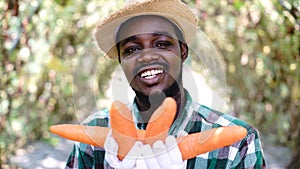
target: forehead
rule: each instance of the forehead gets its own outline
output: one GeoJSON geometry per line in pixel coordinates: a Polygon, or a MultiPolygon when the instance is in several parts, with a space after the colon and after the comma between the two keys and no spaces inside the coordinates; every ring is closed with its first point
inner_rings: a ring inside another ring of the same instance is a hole
{"type": "Polygon", "coordinates": [[[140,34],[150,34],[160,32],[164,32],[169,36],[176,38],[176,35],[174,25],[168,20],[164,18],[157,16],[139,16],[128,20],[121,25],[119,31],[118,29],[117,38],[118,40],[122,40],[131,36],[139,35],[140,34]]]}

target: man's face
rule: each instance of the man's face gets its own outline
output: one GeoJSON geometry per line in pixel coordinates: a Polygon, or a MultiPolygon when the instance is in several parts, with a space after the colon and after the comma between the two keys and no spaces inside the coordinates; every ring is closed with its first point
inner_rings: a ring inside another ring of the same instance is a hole
{"type": "Polygon", "coordinates": [[[187,56],[187,51],[186,46],[182,45],[182,51],[179,42],[176,36],[175,30],[173,25],[167,21],[161,18],[152,16],[145,16],[128,21],[122,28],[119,33],[119,36],[121,40],[120,45],[120,59],[122,68],[130,84],[135,91],[139,91],[148,96],[152,93],[163,91],[167,89],[176,81],[181,83],[181,79],[182,62],[187,56]]]}

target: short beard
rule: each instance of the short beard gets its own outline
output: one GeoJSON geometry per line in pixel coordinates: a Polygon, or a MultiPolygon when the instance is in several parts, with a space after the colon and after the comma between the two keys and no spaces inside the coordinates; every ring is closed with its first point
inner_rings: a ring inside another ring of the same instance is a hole
{"type": "Polygon", "coordinates": [[[176,80],[172,83],[170,87],[162,91],[154,92],[149,95],[145,95],[143,92],[135,90],[136,89],[132,88],[136,95],[135,100],[138,104],[137,99],[141,102],[143,103],[143,107],[139,107],[139,105],[137,104],[140,111],[153,111],[159,106],[160,106],[166,97],[176,97],[180,91],[180,86],[182,86],[182,70],[181,72],[178,79],[177,77],[177,82],[176,80]]]}

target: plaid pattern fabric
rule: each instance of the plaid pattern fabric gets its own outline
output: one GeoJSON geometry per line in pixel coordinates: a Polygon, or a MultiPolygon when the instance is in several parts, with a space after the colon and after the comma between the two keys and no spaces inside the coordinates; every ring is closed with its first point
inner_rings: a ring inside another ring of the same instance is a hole
{"type": "MultiPolygon", "coordinates": [[[[195,103],[187,92],[187,103],[181,116],[177,118],[170,129],[169,134],[176,135],[179,130],[184,130],[189,133],[193,133],[200,132],[205,130],[222,126],[226,126],[237,125],[245,127],[248,131],[248,135],[242,140],[232,145],[203,154],[188,160],[187,167],[189,169],[227,169],[231,168],[242,169],[257,169],[266,168],[265,162],[258,131],[248,124],[241,120],[231,116],[211,109],[202,105],[195,103]]],[[[111,168],[104,158],[105,151],[99,147],[95,147],[81,143],[76,142],[66,164],[66,169],[78,168],[83,169],[92,169],[111,168]]],[[[95,126],[109,126],[109,114],[108,110],[104,110],[95,113],[85,120],[84,124],[95,126]]],[[[137,108],[134,102],[131,109],[137,119],[138,117],[137,108]]]]}

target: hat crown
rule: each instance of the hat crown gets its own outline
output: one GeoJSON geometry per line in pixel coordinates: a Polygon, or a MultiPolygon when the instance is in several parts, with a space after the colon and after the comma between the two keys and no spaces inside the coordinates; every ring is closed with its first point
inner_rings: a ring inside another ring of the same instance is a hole
{"type": "Polygon", "coordinates": [[[125,2],[125,6],[128,6],[136,4],[143,3],[148,1],[150,0],[126,0],[125,2]]]}
{"type": "Polygon", "coordinates": [[[117,58],[118,52],[116,47],[115,36],[116,31],[123,22],[134,16],[145,15],[156,15],[164,17],[168,19],[176,25],[182,32],[185,40],[188,44],[194,39],[195,29],[193,29],[197,27],[197,19],[195,15],[191,9],[184,3],[180,0],[126,0],[123,7],[117,11],[113,13],[108,17],[102,20],[98,25],[94,31],[94,39],[98,47],[107,55],[112,58],[117,58]]]}

